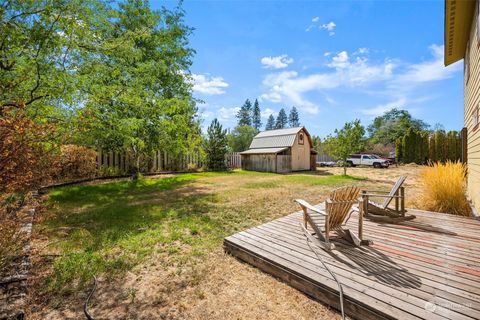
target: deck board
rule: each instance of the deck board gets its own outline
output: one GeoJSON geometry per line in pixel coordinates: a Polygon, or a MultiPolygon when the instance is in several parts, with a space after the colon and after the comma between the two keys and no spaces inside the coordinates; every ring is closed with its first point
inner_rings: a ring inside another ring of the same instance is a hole
{"type": "MultiPolygon", "coordinates": [[[[337,249],[331,253],[321,250],[322,259],[335,274],[342,284],[346,314],[356,319],[480,319],[480,245],[480,221],[472,219],[422,211],[410,210],[410,214],[416,215],[417,219],[396,225],[364,221],[364,238],[373,240],[373,245],[357,248],[350,246],[339,239],[336,243],[337,249]]],[[[339,297],[338,286],[308,245],[301,229],[302,213],[297,212],[228,237],[224,239],[224,249],[234,256],[280,279],[310,296],[337,309],[339,308],[339,297]]],[[[358,216],[354,214],[346,226],[354,231],[358,229],[358,216]]],[[[313,218],[321,222],[322,217],[318,215],[313,218]]]]}

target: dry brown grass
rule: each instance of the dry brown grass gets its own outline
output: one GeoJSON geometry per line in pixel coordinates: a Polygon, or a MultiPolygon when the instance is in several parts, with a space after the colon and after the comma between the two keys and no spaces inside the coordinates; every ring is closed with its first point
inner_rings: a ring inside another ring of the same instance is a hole
{"type": "MultiPolygon", "coordinates": [[[[164,250],[157,250],[145,261],[121,277],[110,280],[100,277],[98,290],[92,301],[91,312],[98,319],[340,319],[338,313],[315,301],[276,279],[223,253],[220,242],[208,254],[197,257],[188,254],[192,247],[184,244],[177,247],[173,255],[164,250]],[[185,259],[179,260],[182,255],[185,259]]],[[[312,183],[316,177],[308,173],[304,175],[234,175],[215,175],[203,177],[174,190],[162,191],[151,199],[158,205],[158,199],[167,199],[179,194],[186,196],[200,191],[215,198],[210,215],[214,216],[223,215],[226,230],[232,233],[285,215],[299,209],[292,199],[302,198],[314,203],[322,202],[336,185],[323,185],[312,183]]],[[[51,265],[48,258],[37,256],[35,262],[37,267],[32,282],[30,319],[82,319],[81,308],[86,295],[86,290],[66,295],[44,294],[42,283],[51,271],[51,265]]],[[[407,174],[407,197],[413,197],[417,191],[418,167],[393,167],[388,169],[349,168],[348,173],[353,176],[368,177],[368,180],[348,181],[367,189],[389,189],[400,174],[407,174]]],[[[317,171],[316,176],[338,175],[342,168],[328,168],[317,171]]],[[[44,246],[50,240],[37,233],[36,248],[44,246]]]]}

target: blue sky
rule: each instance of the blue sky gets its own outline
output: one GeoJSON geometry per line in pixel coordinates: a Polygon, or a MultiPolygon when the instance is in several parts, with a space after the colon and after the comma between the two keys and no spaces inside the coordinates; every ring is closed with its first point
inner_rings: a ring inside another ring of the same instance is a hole
{"type": "Polygon", "coordinates": [[[294,105],[299,110],[301,123],[313,134],[323,137],[357,117],[366,125],[376,116],[393,107],[407,109],[415,116],[431,124],[440,123],[448,130],[461,130],[463,121],[463,66],[461,62],[445,68],[443,64],[443,1],[331,1],[187,1],[182,5],[186,12],[186,23],[195,28],[190,44],[197,51],[191,71],[195,79],[194,96],[206,102],[198,106],[206,127],[216,116],[225,127],[233,128],[236,123],[235,114],[246,98],[259,100],[265,122],[270,113],[276,114],[283,106],[288,111],[294,105]]]}

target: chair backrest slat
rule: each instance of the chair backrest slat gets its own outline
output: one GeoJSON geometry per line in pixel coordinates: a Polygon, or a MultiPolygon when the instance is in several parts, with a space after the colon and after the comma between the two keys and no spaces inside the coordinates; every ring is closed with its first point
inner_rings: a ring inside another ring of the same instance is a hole
{"type": "Polygon", "coordinates": [[[326,203],[326,210],[329,216],[329,222],[330,230],[341,228],[343,222],[348,214],[349,214],[352,207],[358,200],[360,189],[354,186],[350,186],[337,189],[332,192],[329,198],[326,203]]]}
{"type": "MultiPolygon", "coordinates": [[[[389,196],[393,196],[397,194],[398,191],[403,184],[406,179],[406,176],[400,176],[399,178],[391,190],[389,194],[389,196]]],[[[381,207],[381,208],[386,209],[393,199],[392,197],[386,197],[384,201],[381,207]]]]}

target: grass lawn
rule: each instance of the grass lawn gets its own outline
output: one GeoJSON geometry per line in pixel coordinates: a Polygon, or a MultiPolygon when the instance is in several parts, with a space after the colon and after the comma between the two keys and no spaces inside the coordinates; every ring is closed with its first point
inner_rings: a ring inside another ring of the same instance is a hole
{"type": "Polygon", "coordinates": [[[79,317],[80,307],[94,275],[99,279],[99,288],[92,303],[92,313],[101,318],[175,318],[188,314],[188,318],[222,318],[226,313],[235,318],[250,318],[261,312],[261,308],[231,308],[228,301],[239,300],[238,293],[246,298],[242,303],[260,303],[263,298],[272,315],[283,312],[285,319],[292,319],[301,314],[307,318],[310,312],[336,316],[332,311],[273,279],[225,255],[222,250],[222,240],[227,235],[298,210],[293,200],[299,197],[315,203],[322,202],[334,187],[350,184],[379,188],[389,188],[396,177],[384,176],[392,173],[387,170],[373,171],[377,176],[357,170],[350,176],[337,175],[334,168],[310,173],[286,175],[239,171],[228,173],[199,173],[151,178],[135,182],[125,180],[107,183],[59,188],[49,192],[46,209],[35,228],[37,261],[35,289],[31,299],[31,316],[40,318],[66,316],[79,317]],[[248,288],[252,281],[266,284],[264,289],[248,288]],[[271,303],[273,293],[280,304],[271,303]],[[222,298],[217,298],[216,290],[220,290],[222,298]],[[304,310],[304,303],[313,305],[304,310]]]}

